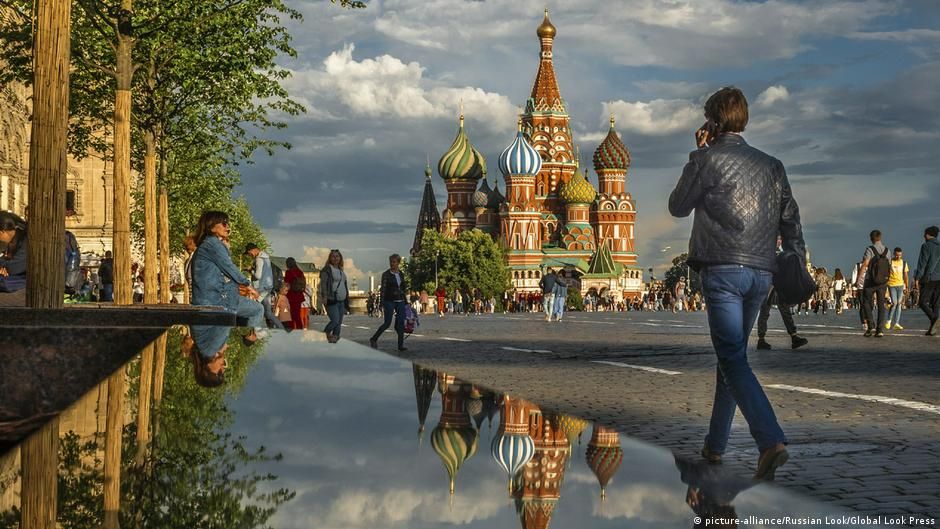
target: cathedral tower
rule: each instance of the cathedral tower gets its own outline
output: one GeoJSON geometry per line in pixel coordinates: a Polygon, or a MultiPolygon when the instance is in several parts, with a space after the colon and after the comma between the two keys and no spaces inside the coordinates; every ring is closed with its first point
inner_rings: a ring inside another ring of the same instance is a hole
{"type": "Polygon", "coordinates": [[[448,193],[447,206],[444,213],[443,232],[449,236],[455,236],[465,230],[472,229],[476,223],[476,215],[472,201],[472,197],[476,189],[476,184],[486,173],[486,160],[470,141],[464,129],[464,116],[461,112],[459,119],[459,129],[452,145],[439,161],[438,170],[441,178],[445,180],[448,193]]]}
{"type": "Polygon", "coordinates": [[[536,149],[527,141],[521,129],[521,121],[514,141],[500,154],[498,162],[506,184],[506,201],[500,209],[501,225],[501,238],[506,244],[509,254],[509,266],[515,268],[538,268],[541,261],[541,248],[540,225],[541,213],[536,194],[536,179],[542,169],[543,161],[536,149]]]}
{"type": "Polygon", "coordinates": [[[428,162],[425,169],[425,185],[423,193],[421,207],[418,218],[414,241],[411,250],[412,257],[420,251],[421,240],[423,236],[424,231],[429,229],[437,231],[441,230],[441,217],[437,207],[435,195],[433,190],[431,177],[432,171],[428,162]]]}
{"type": "Polygon", "coordinates": [[[615,120],[611,115],[609,133],[594,152],[593,161],[599,179],[600,189],[592,214],[592,221],[598,239],[608,244],[614,261],[626,265],[636,265],[637,259],[634,242],[634,229],[636,213],[635,202],[631,194],[626,191],[626,179],[631,160],[629,152],[621,140],[615,129],[615,120]]]}

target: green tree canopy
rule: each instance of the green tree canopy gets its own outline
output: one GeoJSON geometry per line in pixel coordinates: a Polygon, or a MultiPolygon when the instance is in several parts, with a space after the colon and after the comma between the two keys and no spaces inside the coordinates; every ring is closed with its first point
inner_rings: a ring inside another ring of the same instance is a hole
{"type": "Polygon", "coordinates": [[[666,272],[664,282],[665,286],[671,293],[679,280],[679,279],[689,277],[691,282],[687,285],[691,292],[701,292],[701,282],[698,273],[690,269],[687,264],[688,254],[683,253],[673,259],[671,268],[666,272]]]}
{"type": "Polygon", "coordinates": [[[501,297],[503,293],[511,288],[511,278],[506,259],[505,251],[487,234],[478,230],[463,231],[457,238],[448,238],[433,230],[425,230],[422,237],[421,250],[406,263],[405,270],[414,289],[435,292],[435,262],[437,262],[438,282],[450,293],[457,289],[466,293],[478,288],[484,297],[501,297]]]}

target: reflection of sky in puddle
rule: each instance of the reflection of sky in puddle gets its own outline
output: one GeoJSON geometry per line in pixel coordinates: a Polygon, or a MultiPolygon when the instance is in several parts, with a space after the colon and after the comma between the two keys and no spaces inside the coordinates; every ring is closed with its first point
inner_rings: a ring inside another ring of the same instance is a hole
{"type": "MultiPolygon", "coordinates": [[[[281,507],[270,525],[280,528],[352,529],[357,528],[420,528],[456,525],[481,528],[546,527],[544,515],[550,513],[551,526],[565,528],[631,528],[692,527],[693,512],[686,504],[686,490],[671,453],[618,436],[623,452],[622,463],[608,484],[603,502],[598,478],[588,465],[586,453],[593,431],[589,424],[574,444],[562,470],[560,493],[542,490],[526,496],[531,519],[521,523],[515,499],[508,495],[507,474],[490,455],[490,444],[499,427],[500,414],[482,422],[474,455],[462,463],[455,475],[455,493],[450,495],[448,474],[431,440],[442,416],[442,397],[438,387],[433,393],[424,434],[419,443],[415,380],[411,364],[345,341],[335,345],[306,339],[300,333],[274,334],[256,365],[252,367],[242,391],[229,402],[235,414],[234,433],[247,436],[249,444],[283,454],[283,461],[268,463],[263,469],[280,477],[268,486],[295,490],[298,496],[281,507]]],[[[786,514],[804,516],[839,511],[809,502],[773,487],[759,486],[745,490],[733,501],[739,516],[786,514]]],[[[548,451],[537,443],[532,465],[548,451]]],[[[516,477],[517,488],[524,478],[516,477]]]]}

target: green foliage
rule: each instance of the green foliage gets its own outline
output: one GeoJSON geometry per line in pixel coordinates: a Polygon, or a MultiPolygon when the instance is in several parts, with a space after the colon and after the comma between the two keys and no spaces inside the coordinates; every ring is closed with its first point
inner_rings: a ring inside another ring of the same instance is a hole
{"type": "Polygon", "coordinates": [[[435,262],[437,262],[439,283],[447,290],[448,295],[457,289],[466,293],[478,288],[485,298],[495,297],[500,298],[511,286],[511,275],[506,263],[505,251],[487,234],[478,230],[463,231],[457,238],[447,238],[434,230],[425,230],[421,241],[421,251],[405,264],[405,272],[414,290],[424,290],[430,293],[435,292],[435,262]]]}
{"type": "Polygon", "coordinates": [[[690,280],[689,288],[691,293],[697,292],[701,292],[701,282],[699,274],[693,270],[689,269],[686,262],[688,257],[688,253],[683,253],[673,259],[671,268],[666,272],[664,282],[665,286],[672,293],[680,278],[684,278],[688,276],[690,280]]]}

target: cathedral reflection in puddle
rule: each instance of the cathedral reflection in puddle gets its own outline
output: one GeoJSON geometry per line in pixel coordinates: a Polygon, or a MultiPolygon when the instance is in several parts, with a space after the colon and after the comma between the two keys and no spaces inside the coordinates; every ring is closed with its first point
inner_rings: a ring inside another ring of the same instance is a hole
{"type": "MultiPolygon", "coordinates": [[[[250,527],[350,529],[365,528],[411,529],[449,527],[536,529],[550,527],[610,528],[699,527],[710,517],[841,515],[841,511],[768,485],[755,486],[719,468],[677,458],[669,452],[633,440],[608,427],[539,406],[536,402],[479,385],[344,341],[328,345],[319,333],[276,333],[252,345],[234,330],[225,343],[215,340],[201,359],[194,355],[191,342],[171,333],[160,390],[147,426],[139,423],[138,358],[127,365],[122,454],[105,453],[107,389],[97,387],[60,417],[59,522],[62,527],[250,527]],[[122,461],[120,499],[111,515],[104,511],[102,460],[119,456],[122,461]],[[224,352],[224,382],[218,387],[204,387],[206,366],[224,352]],[[136,435],[141,427],[153,435],[136,435]]],[[[20,488],[15,473],[18,449],[0,457],[0,527],[17,527],[20,488]]]]}

